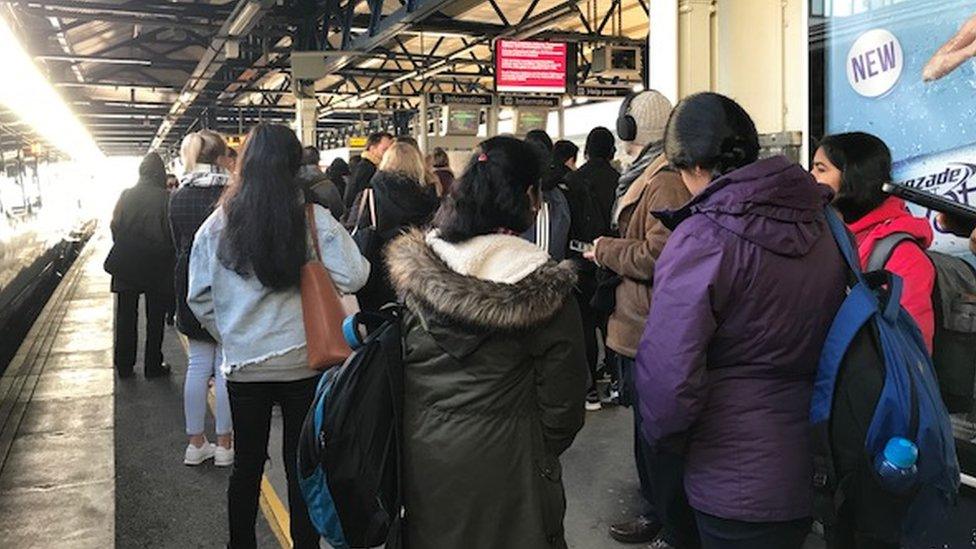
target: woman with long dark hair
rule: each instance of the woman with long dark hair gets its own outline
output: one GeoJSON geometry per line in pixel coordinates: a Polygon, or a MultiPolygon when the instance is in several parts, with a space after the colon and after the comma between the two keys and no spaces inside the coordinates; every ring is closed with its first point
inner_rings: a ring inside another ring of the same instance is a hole
{"type": "Polygon", "coordinates": [[[568,141],[559,141],[560,147],[558,151],[546,132],[542,130],[532,130],[526,135],[525,142],[535,152],[536,160],[540,167],[539,175],[541,179],[542,202],[534,223],[521,236],[548,252],[557,262],[567,257],[569,233],[571,221],[570,207],[564,190],[563,177],[570,170],[566,163],[572,154],[575,170],[575,158],[578,148],[568,141]]]}
{"type": "Polygon", "coordinates": [[[781,156],[758,161],[759,143],[754,123],[741,106],[723,95],[704,93],[690,96],[674,107],[665,133],[664,152],[694,198],[684,207],[661,217],[672,232],[656,264],[651,309],[637,355],[636,382],[644,435],[656,450],[684,456],[684,485],[704,549],[758,548],[799,549],[809,531],[812,513],[812,465],[808,417],[814,377],[827,331],[845,295],[845,266],[826,222],[825,210],[833,194],[796,164],[781,156]]]}
{"type": "MultiPolygon", "coordinates": [[[[227,495],[231,548],[255,548],[255,524],[260,484],[267,452],[272,407],[276,404],[281,408],[284,428],[282,454],[287,477],[292,539],[296,548],[319,548],[319,536],[310,521],[297,481],[296,456],[300,428],[313,398],[319,374],[307,366],[306,344],[299,285],[301,267],[313,254],[307,234],[302,187],[297,177],[301,162],[302,148],[294,133],[284,126],[259,125],[250,132],[240,159],[238,176],[219,206],[198,231],[191,254],[188,303],[205,328],[223,344],[223,361],[235,430],[235,457],[227,495]]],[[[314,212],[323,262],[339,290],[348,294],[359,289],[368,278],[369,266],[345,231],[325,208],[315,205],[314,212]]]]}
{"type": "Polygon", "coordinates": [[[387,252],[391,281],[406,303],[402,327],[405,339],[403,435],[404,441],[403,485],[406,514],[406,545],[420,549],[474,547],[512,547],[538,549],[565,547],[563,520],[565,505],[559,457],[570,445],[583,422],[587,372],[579,311],[571,294],[576,278],[571,264],[556,262],[543,250],[517,236],[532,224],[539,193],[538,162],[529,146],[511,137],[488,139],[449,192],[430,232],[412,231],[391,243],[387,252]]]}

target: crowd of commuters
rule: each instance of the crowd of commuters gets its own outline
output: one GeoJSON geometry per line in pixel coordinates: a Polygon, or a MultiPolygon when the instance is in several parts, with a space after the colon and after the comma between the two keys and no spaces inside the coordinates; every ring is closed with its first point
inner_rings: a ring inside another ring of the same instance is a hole
{"type": "MultiPolygon", "coordinates": [[[[934,238],[928,220],[911,216],[904,202],[880,191],[891,178],[891,154],[881,140],[863,132],[826,136],[817,147],[810,173],[783,156],[761,159],[757,131],[749,115],[732,99],[708,92],[687,97],[676,106],[650,89],[625,99],[614,132],[599,126],[585,140],[583,165],[577,169],[578,146],[534,130],[523,140],[502,135],[482,142],[456,178],[445,150],[435,149],[426,158],[412,138],[371,134],[358,164],[337,160],[322,173],[319,154],[283,126],[259,125],[250,132],[238,160],[218,134],[203,130],[185,137],[181,152],[185,174],[170,196],[163,161],[152,153],[140,165],[138,185],[122,194],[113,218],[112,289],[117,295],[115,365],[121,378],[134,373],[137,299],[147,296],[146,377],[168,374],[160,349],[166,305],[176,301],[176,325],[190,343],[184,393],[188,464],[233,465],[227,496],[231,547],[255,547],[255,523],[273,405],[281,407],[292,541],[300,549],[320,546],[297,485],[296,459],[299,431],[321,373],[308,368],[299,279],[301,268],[313,253],[304,206],[311,203],[322,261],[340,293],[355,294],[364,311],[401,302],[404,340],[403,480],[406,542],[416,548],[503,547],[564,547],[565,500],[559,459],[583,426],[585,412],[611,402],[632,406],[634,461],[642,504],[639,515],[610,526],[609,536],[621,542],[680,549],[801,548],[814,520],[808,412],[818,360],[831,322],[845,296],[846,266],[826,224],[825,209],[831,203],[853,233],[861,261],[866,267],[875,243],[894,232],[911,234],[913,245],[897,245],[884,267],[905,280],[901,300],[932,349],[934,268],[923,254],[934,238]],[[216,389],[216,445],[203,435],[210,380],[216,389]],[[620,173],[614,161],[618,139],[629,162],[620,173]],[[608,374],[619,396],[602,388],[608,374]],[[118,265],[140,261],[132,271],[118,265]]],[[[975,241],[953,219],[941,218],[942,227],[975,241]]]]}

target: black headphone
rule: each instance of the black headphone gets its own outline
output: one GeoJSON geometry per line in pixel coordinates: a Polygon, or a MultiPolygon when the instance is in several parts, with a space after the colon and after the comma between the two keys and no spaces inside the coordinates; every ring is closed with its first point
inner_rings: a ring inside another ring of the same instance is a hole
{"type": "Polygon", "coordinates": [[[630,106],[633,100],[643,92],[638,92],[627,95],[621,105],[616,123],[616,129],[618,138],[622,141],[627,142],[631,142],[636,139],[638,130],[636,120],[629,113],[630,106]]]}

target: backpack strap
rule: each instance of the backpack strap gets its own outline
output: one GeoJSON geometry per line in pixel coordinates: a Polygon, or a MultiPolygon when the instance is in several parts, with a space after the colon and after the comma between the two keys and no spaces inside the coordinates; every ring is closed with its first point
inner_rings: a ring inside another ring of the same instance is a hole
{"type": "Polygon", "coordinates": [[[903,242],[909,241],[918,242],[913,235],[903,232],[894,232],[876,241],[875,242],[868,259],[865,269],[866,272],[875,271],[883,269],[890,259],[896,247],[903,242]]]}

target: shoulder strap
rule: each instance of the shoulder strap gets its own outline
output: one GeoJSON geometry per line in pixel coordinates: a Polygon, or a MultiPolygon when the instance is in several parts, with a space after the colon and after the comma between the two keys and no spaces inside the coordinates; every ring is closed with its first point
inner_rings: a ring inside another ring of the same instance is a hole
{"type": "Polygon", "coordinates": [[[903,242],[908,241],[916,242],[915,237],[906,232],[894,232],[876,241],[869,256],[865,270],[867,272],[875,271],[883,269],[890,259],[896,247],[903,242]]]}
{"type": "Polygon", "coordinates": [[[549,253],[550,222],[548,202],[543,202],[539,211],[537,214],[536,227],[536,245],[549,253]]]}
{"type": "Polygon", "coordinates": [[[353,229],[352,234],[355,235],[358,231],[362,223],[362,216],[367,206],[369,207],[370,219],[370,228],[375,230],[377,226],[377,220],[375,202],[372,188],[365,188],[360,195],[360,200],[356,220],[356,225],[353,229]]]}
{"type": "Polygon", "coordinates": [[[828,226],[835,241],[844,259],[857,282],[863,282],[862,271],[852,236],[844,223],[830,205],[824,208],[824,213],[828,226]]]}
{"type": "Polygon", "coordinates": [[[317,226],[315,219],[314,206],[313,202],[305,205],[305,209],[307,221],[307,226],[312,246],[315,252],[316,258],[320,263],[322,260],[321,253],[319,248],[317,226]]]}

